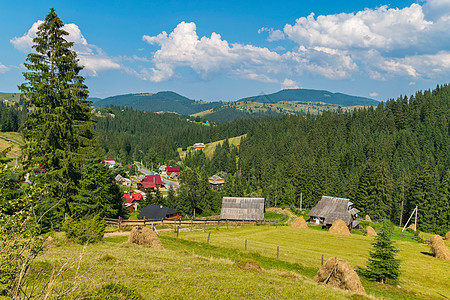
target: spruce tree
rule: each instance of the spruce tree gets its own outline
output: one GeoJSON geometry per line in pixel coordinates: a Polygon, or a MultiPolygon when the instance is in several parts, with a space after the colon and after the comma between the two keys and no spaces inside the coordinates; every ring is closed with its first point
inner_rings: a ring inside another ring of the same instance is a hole
{"type": "Polygon", "coordinates": [[[359,270],[362,275],[368,278],[382,283],[386,283],[397,280],[400,274],[400,260],[396,259],[395,255],[398,251],[395,246],[394,246],[390,235],[392,227],[385,219],[381,230],[375,238],[372,244],[372,249],[370,252],[370,257],[367,263],[367,268],[359,270]]]}
{"type": "Polygon", "coordinates": [[[34,53],[28,54],[25,66],[28,70],[24,75],[26,82],[18,87],[24,94],[25,101],[24,106],[30,109],[27,118],[21,129],[22,134],[26,144],[23,149],[25,171],[33,175],[33,180],[42,186],[46,185],[49,197],[39,203],[41,213],[47,212],[44,226],[57,225],[62,219],[65,213],[71,214],[71,202],[77,191],[77,184],[81,177],[82,166],[89,150],[94,142],[94,135],[91,126],[90,102],[87,101],[88,91],[84,83],[84,78],[78,74],[82,69],[78,62],[76,53],[71,49],[72,43],[65,40],[68,33],[62,29],[63,23],[52,8],[44,21],[39,27],[33,42],[34,53]]]}

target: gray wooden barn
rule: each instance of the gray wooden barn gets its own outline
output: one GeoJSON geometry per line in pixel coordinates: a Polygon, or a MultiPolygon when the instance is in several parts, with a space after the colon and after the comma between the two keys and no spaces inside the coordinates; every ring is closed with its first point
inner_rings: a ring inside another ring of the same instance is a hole
{"type": "Polygon", "coordinates": [[[310,222],[313,223],[325,225],[326,227],[330,227],[333,223],[335,221],[339,219],[343,220],[349,228],[349,229],[358,228],[360,222],[356,220],[357,214],[359,210],[353,207],[353,203],[349,199],[343,198],[334,197],[326,196],[322,196],[321,200],[311,210],[308,214],[310,217],[310,222]]]}
{"type": "Polygon", "coordinates": [[[230,220],[263,221],[264,219],[264,206],[265,198],[257,198],[235,197],[223,197],[222,204],[221,213],[220,218],[230,220]]]}

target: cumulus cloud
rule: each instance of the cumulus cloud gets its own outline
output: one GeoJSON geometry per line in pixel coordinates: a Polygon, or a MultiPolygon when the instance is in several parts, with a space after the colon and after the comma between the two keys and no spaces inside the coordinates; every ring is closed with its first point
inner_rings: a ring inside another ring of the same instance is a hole
{"type": "MultiPolygon", "coordinates": [[[[68,42],[73,42],[73,49],[77,54],[80,64],[84,66],[87,73],[91,76],[97,76],[100,71],[115,69],[120,69],[120,65],[111,58],[106,55],[101,48],[91,44],[89,44],[82,34],[78,26],[72,23],[73,24],[65,24],[62,29],[69,33],[69,35],[65,37],[68,42]]],[[[43,21],[39,20],[33,24],[26,34],[20,37],[15,37],[9,41],[21,52],[30,52],[34,50],[32,48],[33,44],[33,40],[36,36],[39,26],[43,21]]]]}
{"type": "Polygon", "coordinates": [[[258,34],[260,34],[264,32],[268,32],[269,34],[268,38],[266,39],[269,41],[276,41],[285,39],[285,34],[280,30],[279,29],[275,30],[272,28],[263,27],[258,30],[258,34]]]}
{"type": "Polygon", "coordinates": [[[298,83],[297,82],[287,78],[285,78],[283,82],[281,84],[281,89],[298,89],[299,87],[298,83]]]}
{"type": "Polygon", "coordinates": [[[373,97],[377,97],[379,94],[376,92],[372,92],[368,94],[370,95],[368,96],[373,97]]]}

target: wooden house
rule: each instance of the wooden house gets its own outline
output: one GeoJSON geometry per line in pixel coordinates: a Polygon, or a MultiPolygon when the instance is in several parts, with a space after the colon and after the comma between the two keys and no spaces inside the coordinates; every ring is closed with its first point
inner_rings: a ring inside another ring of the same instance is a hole
{"type": "Polygon", "coordinates": [[[223,186],[225,181],[224,180],[224,179],[217,175],[214,175],[209,178],[209,182],[211,186],[212,189],[216,190],[220,190],[223,186]]]}
{"type": "Polygon", "coordinates": [[[169,176],[170,176],[174,173],[178,175],[179,177],[181,173],[181,171],[180,167],[177,167],[167,166],[165,170],[166,174],[169,176]]]}
{"type": "Polygon", "coordinates": [[[142,194],[138,193],[133,193],[131,190],[123,196],[125,198],[124,203],[125,206],[129,212],[130,213],[134,212],[139,204],[139,203],[142,198],[142,194]]]}
{"type": "Polygon", "coordinates": [[[192,147],[193,150],[204,150],[205,148],[205,144],[203,143],[195,143],[192,147]]]}
{"type": "Polygon", "coordinates": [[[353,207],[353,203],[349,199],[343,198],[334,197],[326,196],[322,196],[321,200],[317,204],[308,214],[310,217],[310,222],[313,223],[326,226],[328,229],[333,223],[333,222],[339,219],[343,220],[350,229],[357,229],[360,222],[356,220],[359,210],[353,207]]]}
{"type": "Polygon", "coordinates": [[[137,187],[140,191],[145,192],[153,192],[156,188],[160,188],[164,186],[165,185],[163,181],[162,180],[160,175],[147,175],[140,181],[142,182],[137,183],[137,187]]]}
{"type": "Polygon", "coordinates": [[[173,209],[160,205],[154,204],[150,204],[142,209],[139,215],[139,217],[151,220],[162,220],[166,219],[175,220],[181,219],[181,213],[173,209]]]}
{"type": "Polygon", "coordinates": [[[131,180],[127,178],[122,177],[119,173],[115,178],[115,180],[117,184],[122,186],[131,187],[131,180]]]}
{"type": "Polygon", "coordinates": [[[264,221],[264,198],[258,198],[236,197],[223,197],[220,218],[228,220],[237,220],[260,221],[264,221]]]}

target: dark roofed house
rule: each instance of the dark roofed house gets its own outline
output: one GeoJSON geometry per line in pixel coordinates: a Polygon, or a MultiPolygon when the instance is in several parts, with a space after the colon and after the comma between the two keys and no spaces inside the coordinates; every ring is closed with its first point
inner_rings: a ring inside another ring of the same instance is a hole
{"type": "Polygon", "coordinates": [[[173,209],[160,205],[154,204],[150,204],[142,209],[139,215],[139,217],[151,220],[156,220],[173,219],[177,220],[181,218],[181,213],[173,209]]]}
{"type": "Polygon", "coordinates": [[[223,197],[222,204],[220,219],[235,220],[264,221],[264,198],[257,198],[235,197],[223,197]]]}
{"type": "Polygon", "coordinates": [[[344,198],[333,197],[327,196],[322,196],[321,200],[317,204],[308,214],[310,217],[310,222],[325,225],[328,229],[333,223],[333,222],[339,219],[343,220],[347,225],[351,229],[357,228],[360,222],[355,220],[359,211],[359,210],[353,207],[353,203],[348,199],[344,198]]]}

